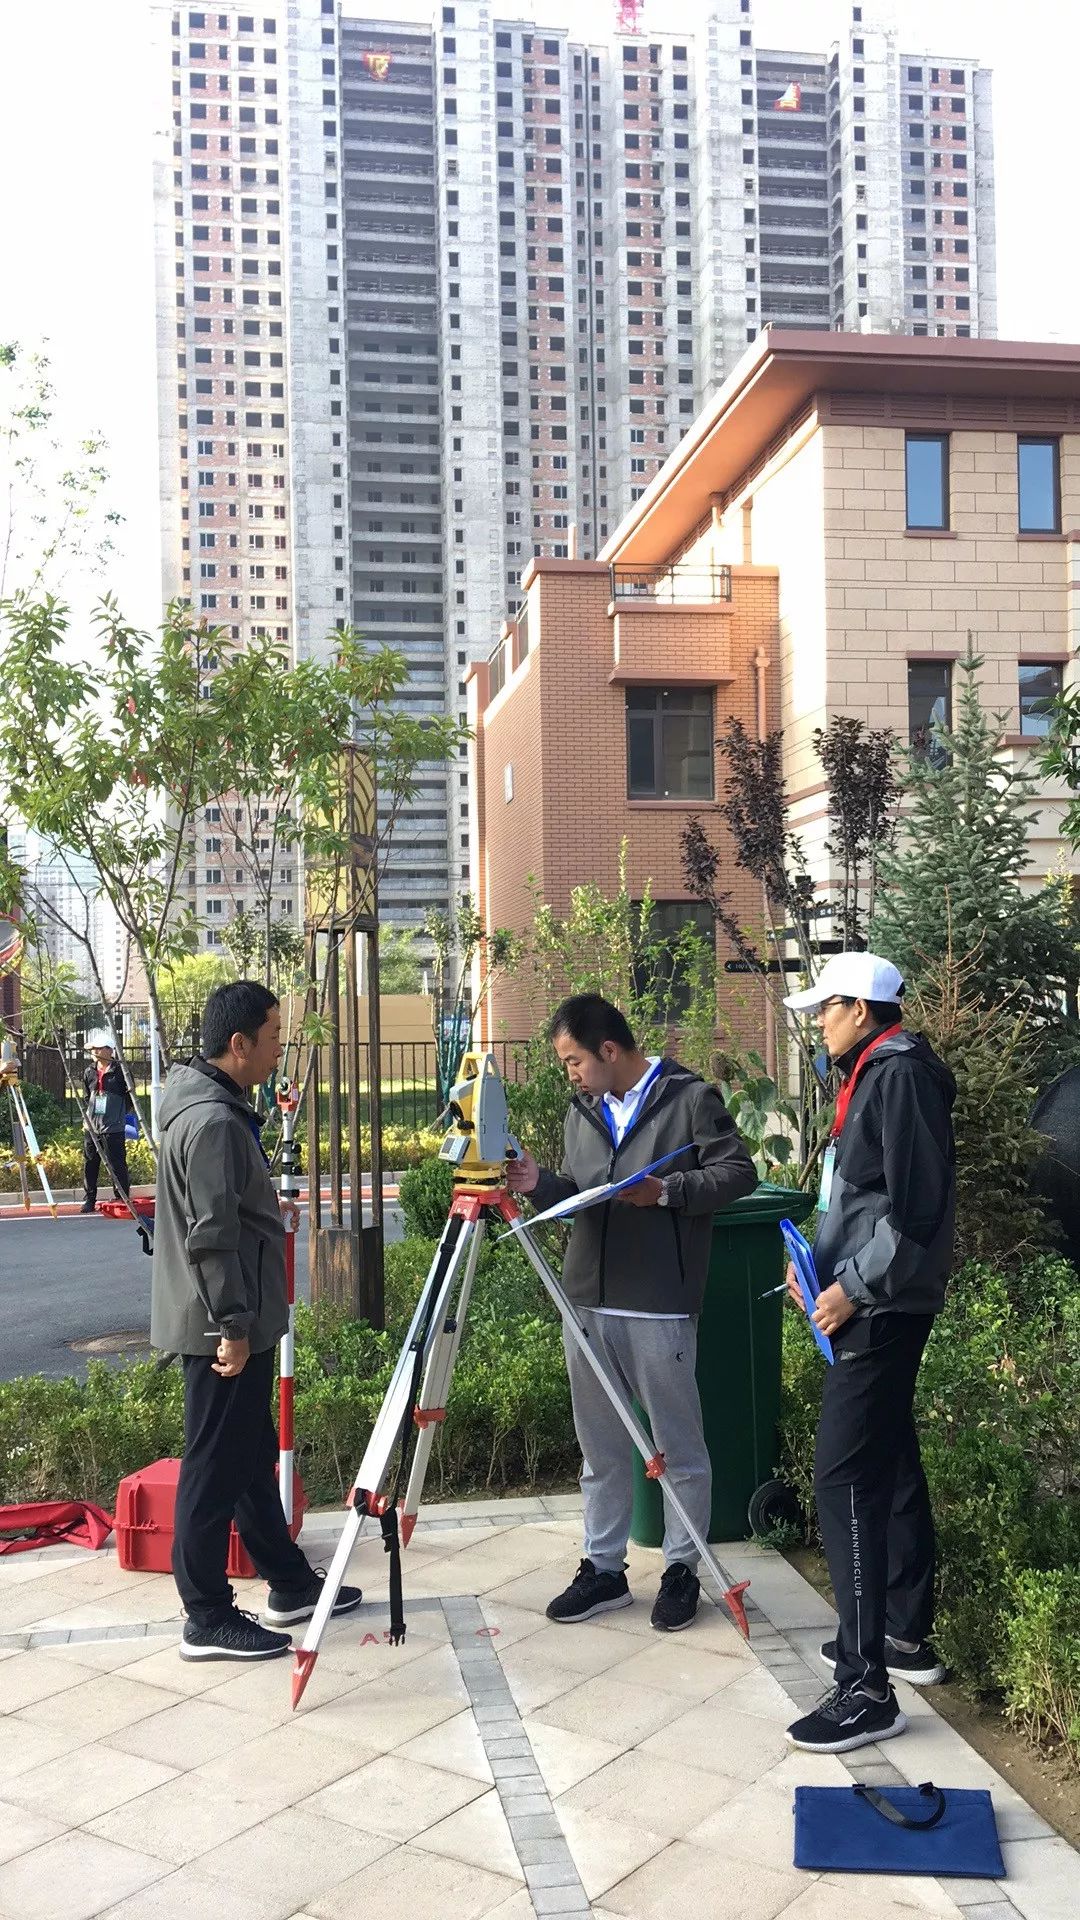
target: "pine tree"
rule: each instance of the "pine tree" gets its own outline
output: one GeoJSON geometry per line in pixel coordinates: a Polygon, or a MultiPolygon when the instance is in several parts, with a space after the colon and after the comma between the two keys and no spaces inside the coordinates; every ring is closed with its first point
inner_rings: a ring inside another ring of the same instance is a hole
{"type": "Polygon", "coordinates": [[[973,653],[969,636],[967,657],[958,662],[961,678],[955,727],[934,727],[932,751],[912,750],[902,782],[902,829],[897,848],[883,852],[870,946],[892,959],[912,982],[949,952],[965,958],[972,996],[981,1005],[1027,1016],[1041,1078],[1075,1054],[1076,1021],[1063,1015],[1063,1005],[1075,1010],[1080,954],[1056,889],[1021,887],[1031,868],[1028,831],[1035,818],[1035,783],[1027,771],[1000,758],[1004,716],[987,713],[979,698],[980,657],[973,653]]]}

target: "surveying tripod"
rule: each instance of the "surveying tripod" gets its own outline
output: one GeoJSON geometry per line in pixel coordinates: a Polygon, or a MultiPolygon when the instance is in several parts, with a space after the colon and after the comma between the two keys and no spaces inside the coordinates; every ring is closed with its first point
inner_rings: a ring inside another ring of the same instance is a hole
{"type": "Polygon", "coordinates": [[[466,1054],[449,1106],[452,1122],[438,1155],[454,1165],[454,1189],[447,1222],[347,1502],[347,1516],[318,1604],[296,1657],[291,1701],[295,1710],[307,1683],[356,1543],[368,1518],[378,1520],[390,1562],[391,1644],[405,1638],[399,1549],[411,1540],[437,1425],[444,1419],[450,1384],[461,1341],[482,1242],[488,1225],[499,1222],[516,1229],[515,1236],[560,1315],[565,1331],[582,1354],[671,1508],[683,1523],[719,1593],[744,1637],[750,1637],[742,1596],[749,1582],[732,1582],[665,1476],[665,1461],[636,1415],[521,1216],[518,1203],[505,1186],[505,1162],[521,1150],[508,1131],[505,1093],[493,1054],[466,1054]]]}
{"type": "Polygon", "coordinates": [[[28,1213],[31,1206],[28,1175],[29,1167],[35,1169],[47,1204],[53,1217],[57,1218],[57,1206],[44,1168],[42,1155],[29,1114],[20,1080],[21,1069],[14,1041],[8,1036],[0,1044],[0,1085],[7,1090],[13,1148],[12,1163],[18,1168],[23,1206],[28,1213]]]}

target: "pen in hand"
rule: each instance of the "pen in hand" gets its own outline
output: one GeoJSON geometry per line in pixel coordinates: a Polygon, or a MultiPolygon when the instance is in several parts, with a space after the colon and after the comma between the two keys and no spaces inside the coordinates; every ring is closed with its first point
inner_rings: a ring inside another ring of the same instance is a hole
{"type": "Polygon", "coordinates": [[[759,1300],[767,1299],[779,1294],[787,1291],[787,1287],[786,1282],[763,1293],[758,1296],[759,1300]]]}

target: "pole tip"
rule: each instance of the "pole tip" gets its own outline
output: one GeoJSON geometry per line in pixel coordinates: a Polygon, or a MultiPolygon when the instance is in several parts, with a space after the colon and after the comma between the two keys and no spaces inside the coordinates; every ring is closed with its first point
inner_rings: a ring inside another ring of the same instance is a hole
{"type": "Polygon", "coordinates": [[[296,1663],[292,1678],[292,1708],[294,1712],[302,1697],[317,1658],[317,1650],[301,1650],[296,1652],[296,1663]]]}
{"type": "Polygon", "coordinates": [[[741,1596],[750,1585],[749,1579],[734,1585],[724,1593],[723,1597],[738,1629],[744,1638],[749,1641],[749,1627],[745,1610],[741,1596]]]}

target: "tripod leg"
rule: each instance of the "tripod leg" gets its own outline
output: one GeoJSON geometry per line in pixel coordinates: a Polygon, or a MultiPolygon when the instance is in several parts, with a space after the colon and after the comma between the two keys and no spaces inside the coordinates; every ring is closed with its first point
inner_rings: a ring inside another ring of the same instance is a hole
{"type": "Polygon", "coordinates": [[[298,1706],[318,1654],[321,1639],[341,1587],[355,1543],[369,1514],[383,1511],[380,1502],[412,1392],[418,1353],[428,1357],[446,1318],[448,1306],[462,1261],[475,1243],[461,1217],[451,1213],[420,1296],[408,1334],[351,1490],[349,1510],[317,1607],[308,1624],[302,1647],[297,1651],[292,1683],[292,1707],[298,1706]]]}
{"type": "Polygon", "coordinates": [[[27,1145],[21,1122],[20,1107],[16,1097],[16,1090],[10,1083],[7,1088],[12,1142],[13,1164],[18,1171],[22,1202],[25,1211],[29,1212],[31,1204],[27,1176],[27,1145]]]}
{"type": "MultiPolygon", "coordinates": [[[[54,1218],[57,1216],[57,1207],[43,1166],[41,1153],[21,1088],[12,1088],[12,1096],[17,1108],[24,1137],[27,1159],[36,1169],[46,1201],[54,1218]]],[[[29,1207],[28,1195],[25,1204],[29,1207]]],[[[26,1184],[24,1175],[24,1191],[26,1184]]]]}
{"type": "Polygon", "coordinates": [[[527,1227],[521,1227],[516,1236],[554,1304],[570,1337],[589,1365],[612,1406],[646,1464],[649,1477],[659,1479],[663,1496],[680,1519],[697,1548],[703,1563],[715,1581],[739,1631],[748,1639],[749,1629],[741,1596],[750,1583],[732,1581],[693,1522],[682,1501],[666,1479],[663,1455],[658,1453],[604,1360],[593,1346],[571,1303],[527,1227]]]}
{"type": "Polygon", "coordinates": [[[446,1312],[438,1322],[423,1385],[414,1416],[419,1432],[402,1509],[401,1526],[403,1543],[408,1544],[416,1519],[437,1426],[445,1411],[447,1397],[460,1345],[485,1228],[484,1219],[466,1225],[465,1232],[470,1242],[457,1300],[448,1302],[446,1312]]]}
{"type": "Polygon", "coordinates": [[[450,1216],[434,1260],[421,1292],[408,1333],[354,1482],[354,1490],[376,1493],[382,1485],[395,1442],[400,1432],[412,1387],[417,1343],[426,1341],[431,1326],[441,1324],[464,1247],[462,1232],[465,1223],[455,1216],[450,1216]]]}

